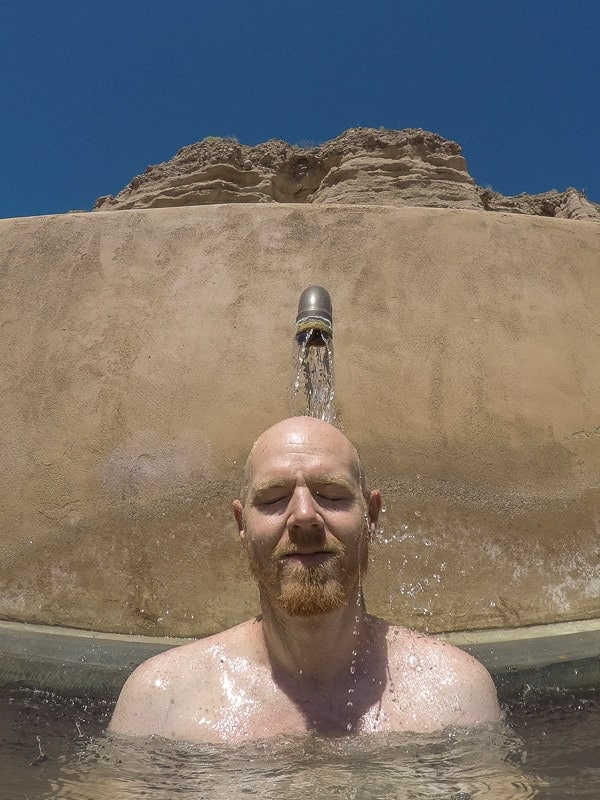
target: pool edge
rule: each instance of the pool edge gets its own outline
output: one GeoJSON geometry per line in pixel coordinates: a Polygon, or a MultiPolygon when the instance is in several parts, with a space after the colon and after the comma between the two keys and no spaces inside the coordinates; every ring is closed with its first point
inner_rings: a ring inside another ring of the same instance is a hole
{"type": "MultiPolygon", "coordinates": [[[[20,686],[48,691],[62,695],[115,700],[129,674],[138,664],[157,653],[190,641],[190,639],[147,637],[0,621],[0,687],[20,686]]],[[[529,691],[588,690],[600,688],[600,618],[521,628],[468,631],[437,634],[437,638],[456,645],[470,653],[487,667],[495,681],[500,699],[507,700],[529,691]]]]}

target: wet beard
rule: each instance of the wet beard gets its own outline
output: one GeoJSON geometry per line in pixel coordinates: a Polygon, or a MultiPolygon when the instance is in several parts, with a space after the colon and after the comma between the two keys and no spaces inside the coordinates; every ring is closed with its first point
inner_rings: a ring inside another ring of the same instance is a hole
{"type": "MultiPolygon", "coordinates": [[[[256,559],[250,558],[250,568],[262,591],[266,592],[287,615],[294,616],[313,616],[327,613],[342,607],[347,603],[354,591],[361,591],[353,585],[350,589],[340,580],[342,569],[340,562],[345,550],[340,544],[335,553],[328,561],[315,567],[289,566],[279,560],[280,554],[276,548],[271,561],[266,564],[256,559]]],[[[361,562],[361,575],[366,571],[366,550],[361,562]]]]}
{"type": "Polygon", "coordinates": [[[277,599],[280,606],[284,612],[292,616],[311,616],[327,613],[343,606],[347,600],[347,594],[340,582],[333,573],[333,564],[329,563],[310,568],[295,567],[290,575],[286,575],[281,582],[281,591],[277,599]]]}

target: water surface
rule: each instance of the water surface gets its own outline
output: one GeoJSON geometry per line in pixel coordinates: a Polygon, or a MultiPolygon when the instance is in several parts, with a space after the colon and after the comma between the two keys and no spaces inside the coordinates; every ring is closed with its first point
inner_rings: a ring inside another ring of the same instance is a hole
{"type": "Polygon", "coordinates": [[[0,756],[1,796],[11,800],[47,800],[64,797],[73,800],[160,800],[202,798],[218,800],[259,797],[263,800],[359,800],[404,800],[488,798],[494,800],[600,798],[600,706],[597,695],[532,698],[508,708],[507,726],[445,731],[435,735],[395,735],[327,739],[310,736],[265,741],[239,747],[187,745],[154,738],[143,740],[116,739],[105,733],[112,708],[107,704],[70,701],[22,690],[0,696],[0,756]]]}

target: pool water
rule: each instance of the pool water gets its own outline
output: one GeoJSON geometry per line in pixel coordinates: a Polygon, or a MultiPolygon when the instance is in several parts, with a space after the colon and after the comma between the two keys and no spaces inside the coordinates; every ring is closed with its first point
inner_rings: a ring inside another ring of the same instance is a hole
{"type": "Polygon", "coordinates": [[[105,732],[113,705],[66,700],[35,692],[15,689],[0,696],[0,797],[6,800],[47,800],[64,797],[73,800],[161,800],[203,798],[218,800],[259,797],[263,800],[351,800],[404,800],[489,798],[493,800],[600,798],[600,694],[530,697],[507,708],[507,725],[439,733],[431,736],[402,734],[326,739],[310,736],[255,743],[238,747],[189,745],[156,739],[142,741],[113,738],[105,732]]]}

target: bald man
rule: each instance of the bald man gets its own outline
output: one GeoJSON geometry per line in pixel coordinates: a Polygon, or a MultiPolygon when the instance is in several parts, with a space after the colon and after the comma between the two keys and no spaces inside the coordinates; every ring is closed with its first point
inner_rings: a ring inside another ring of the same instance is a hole
{"type": "Polygon", "coordinates": [[[397,731],[430,732],[452,725],[469,726],[500,720],[501,715],[493,682],[484,667],[460,649],[366,614],[361,582],[367,566],[369,538],[376,525],[381,506],[380,492],[367,489],[356,449],[338,428],[312,418],[297,417],[279,422],[260,436],[248,457],[242,494],[233,504],[234,515],[260,595],[261,615],[229,630],[159,654],[140,666],[125,683],[110,725],[112,732],[136,736],[154,735],[192,742],[233,742],[313,732],[326,736],[397,731]]]}

